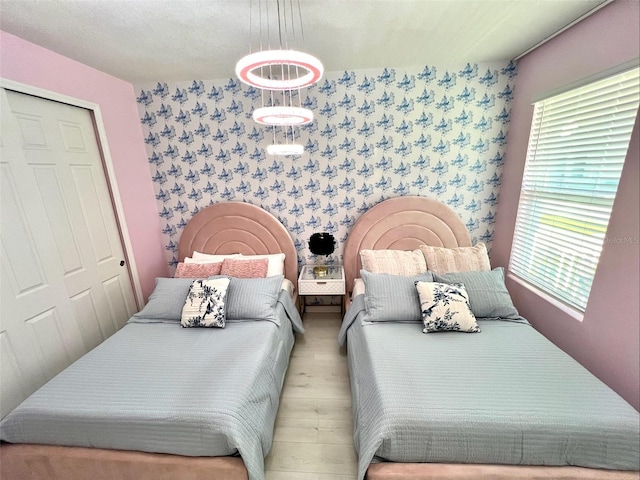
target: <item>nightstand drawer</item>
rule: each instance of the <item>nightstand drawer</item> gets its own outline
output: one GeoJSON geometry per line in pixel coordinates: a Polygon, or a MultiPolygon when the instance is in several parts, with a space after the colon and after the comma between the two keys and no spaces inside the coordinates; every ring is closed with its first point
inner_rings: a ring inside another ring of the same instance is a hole
{"type": "Polygon", "coordinates": [[[345,282],[342,280],[299,280],[298,284],[299,294],[302,295],[341,295],[345,294],[345,282]]]}

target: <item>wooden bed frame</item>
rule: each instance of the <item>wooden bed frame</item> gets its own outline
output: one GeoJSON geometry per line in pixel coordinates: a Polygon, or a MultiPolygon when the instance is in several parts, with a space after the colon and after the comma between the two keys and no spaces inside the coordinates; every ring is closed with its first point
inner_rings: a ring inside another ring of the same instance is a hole
{"type": "MultiPolygon", "coordinates": [[[[361,267],[359,251],[363,249],[382,249],[413,250],[424,244],[450,248],[471,246],[471,239],[468,230],[457,214],[447,206],[434,199],[416,196],[408,196],[389,199],[377,204],[362,215],[353,226],[344,247],[343,259],[347,292],[352,292],[354,279],[358,277],[361,267]]],[[[577,467],[496,465],[461,464],[409,463],[384,462],[371,464],[367,471],[367,480],[519,480],[532,479],[577,480],[589,479],[608,480],[638,480],[640,472],[606,470],[577,467]]]]}
{"type": "MultiPolygon", "coordinates": [[[[0,447],[0,478],[10,480],[103,480],[159,480],[163,479],[198,480],[248,480],[248,474],[241,457],[193,457],[165,454],[62,446],[3,443],[0,447]]],[[[212,254],[229,254],[233,253],[254,254],[285,253],[285,277],[291,281],[296,289],[294,304],[297,296],[297,251],[289,233],[276,217],[257,206],[241,202],[223,202],[204,208],[190,220],[182,233],[179,244],[179,257],[181,261],[195,251],[212,254]]]]}

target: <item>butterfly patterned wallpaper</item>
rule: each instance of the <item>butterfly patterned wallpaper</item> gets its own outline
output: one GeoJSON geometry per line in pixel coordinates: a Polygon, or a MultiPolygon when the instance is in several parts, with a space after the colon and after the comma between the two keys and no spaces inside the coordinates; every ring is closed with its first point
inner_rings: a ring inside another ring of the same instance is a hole
{"type": "MultiPolygon", "coordinates": [[[[262,93],[234,79],[136,85],[137,101],[162,225],[168,264],[177,265],[177,248],[182,228],[202,208],[221,201],[243,201],[258,205],[278,217],[291,234],[297,248],[299,264],[339,263],[349,229],[362,213],[386,198],[407,195],[434,197],[453,208],[466,223],[474,242],[482,241],[491,246],[516,69],[514,62],[461,65],[457,67],[426,66],[416,70],[386,69],[327,73],[319,83],[300,92],[301,105],[314,111],[314,122],[298,129],[298,142],[305,146],[304,155],[291,157],[267,155],[265,149],[273,140],[272,128],[258,125],[251,118],[253,109],[262,106],[262,93]],[[336,237],[336,250],[331,256],[318,258],[309,252],[308,239],[314,232],[330,232],[336,237]]],[[[282,143],[283,133],[278,131],[275,138],[282,143]]]]}

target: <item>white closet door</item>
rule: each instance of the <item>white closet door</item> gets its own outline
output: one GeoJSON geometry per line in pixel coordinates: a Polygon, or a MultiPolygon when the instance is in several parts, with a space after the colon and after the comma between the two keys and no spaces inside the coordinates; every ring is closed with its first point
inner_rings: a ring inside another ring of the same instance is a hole
{"type": "Polygon", "coordinates": [[[0,413],[4,416],[27,396],[64,368],[107,338],[123,325],[136,309],[133,290],[113,209],[91,114],[88,110],[36,97],[2,89],[0,141],[0,236],[1,240],[0,315],[0,413]]]}

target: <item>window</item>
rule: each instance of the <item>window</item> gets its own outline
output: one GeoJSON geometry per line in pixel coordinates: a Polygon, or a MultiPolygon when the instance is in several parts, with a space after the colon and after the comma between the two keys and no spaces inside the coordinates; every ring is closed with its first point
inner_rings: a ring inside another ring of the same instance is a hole
{"type": "Polygon", "coordinates": [[[515,276],[536,287],[581,313],[585,311],[597,264],[599,259],[638,107],[640,94],[639,72],[637,68],[571,90],[535,103],[509,269],[515,276]]]}

